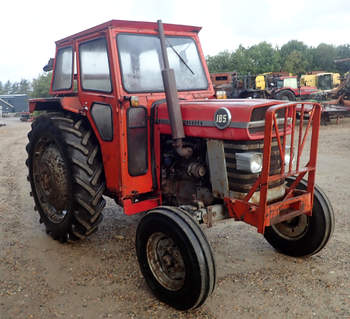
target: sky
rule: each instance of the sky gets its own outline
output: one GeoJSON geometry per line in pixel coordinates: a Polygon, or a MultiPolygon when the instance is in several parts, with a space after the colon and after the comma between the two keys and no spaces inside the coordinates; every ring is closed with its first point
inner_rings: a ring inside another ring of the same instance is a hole
{"type": "Polygon", "coordinates": [[[201,26],[202,30],[199,34],[203,50],[205,55],[214,55],[224,50],[233,51],[240,45],[248,47],[263,41],[280,47],[290,40],[299,40],[310,46],[316,46],[322,42],[335,45],[350,44],[350,0],[297,0],[291,1],[277,0],[210,0],[97,0],[55,0],[3,0],[1,4],[0,31],[0,81],[18,81],[25,79],[31,80],[39,75],[50,57],[54,57],[55,49],[55,41],[88,28],[113,19],[157,22],[159,18],[165,23],[170,23],[201,26]]]}

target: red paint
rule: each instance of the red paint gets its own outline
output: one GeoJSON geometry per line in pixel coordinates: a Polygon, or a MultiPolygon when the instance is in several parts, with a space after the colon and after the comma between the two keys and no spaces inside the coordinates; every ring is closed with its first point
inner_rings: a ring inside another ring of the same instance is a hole
{"type": "Polygon", "coordinates": [[[312,94],[319,92],[317,88],[315,87],[304,87],[306,86],[298,88],[285,87],[274,91],[275,94],[280,92],[283,91],[289,91],[293,93],[295,97],[305,98],[310,96],[312,94]]]}
{"type": "MultiPolygon", "coordinates": [[[[247,125],[250,121],[252,111],[258,107],[264,107],[278,104],[278,102],[273,100],[254,100],[250,99],[234,100],[215,100],[211,100],[191,101],[180,101],[180,103],[183,119],[185,126],[185,132],[186,136],[218,139],[237,140],[247,140],[262,139],[265,134],[250,134],[247,128],[228,128],[224,130],[217,129],[213,124],[215,111],[221,107],[227,108],[230,112],[232,117],[231,124],[237,123],[237,126],[242,126],[247,125]],[[198,126],[201,125],[206,125],[202,122],[212,122],[211,126],[198,126]],[[194,125],[189,124],[194,122],[194,125]]],[[[166,103],[162,103],[157,110],[157,120],[168,120],[168,116],[166,103]]],[[[158,126],[162,134],[171,134],[170,124],[161,124],[162,122],[156,126],[158,126]]]]}
{"type": "MultiPolygon", "coordinates": [[[[208,82],[208,88],[200,91],[179,92],[186,135],[204,138],[243,140],[262,139],[265,135],[264,168],[260,177],[244,200],[232,200],[226,197],[225,202],[232,217],[242,220],[257,227],[261,233],[274,216],[278,215],[281,209],[300,206],[307,212],[311,208],[315,173],[320,110],[319,105],[313,105],[313,126],[308,129],[308,133],[312,132],[313,145],[308,167],[286,172],[282,171],[278,176],[270,176],[268,171],[271,140],[274,135],[280,140],[279,147],[282,158],[285,151],[282,142],[287,134],[293,134],[296,129],[295,121],[296,105],[277,105],[281,102],[270,100],[215,100],[213,88],[198,37],[199,27],[164,24],[165,34],[171,36],[190,36],[196,43],[208,82]],[[308,188],[305,196],[299,196],[295,190],[296,185],[292,185],[283,201],[268,206],[266,199],[267,182],[281,176],[302,176],[308,172],[308,188]],[[213,126],[199,126],[200,121],[213,122],[215,111],[220,107],[225,107],[230,110],[233,123],[237,123],[239,127],[220,130],[213,126]],[[247,127],[254,108],[269,107],[266,116],[265,132],[251,134],[247,127]],[[272,130],[272,123],[276,120],[275,113],[278,108],[287,108],[290,116],[294,118],[293,125],[285,126],[282,132],[272,130]],[[259,206],[249,204],[249,198],[259,186],[262,195],[259,206]]],[[[77,78],[77,93],[73,90],[49,91],[54,98],[30,100],[30,112],[40,109],[57,107],[67,111],[81,114],[87,117],[100,145],[103,161],[107,190],[124,208],[124,212],[129,215],[148,210],[161,204],[160,174],[161,158],[160,134],[171,134],[169,124],[163,122],[169,120],[165,103],[158,105],[156,119],[161,122],[152,127],[148,120],[148,170],[145,175],[134,177],[129,175],[128,168],[126,113],[131,104],[123,97],[131,95],[123,89],[121,75],[116,36],[122,32],[158,35],[158,28],[156,23],[113,20],[63,39],[56,42],[56,51],[70,45],[78,58],[79,56],[79,44],[91,40],[103,37],[106,39],[112,88],[112,93],[105,93],[83,90],[80,79],[80,65],[79,58],[75,59],[77,74],[72,76],[72,81],[77,78]],[[111,105],[113,121],[113,141],[107,142],[101,139],[90,113],[92,105],[97,102],[111,105]],[[152,151],[155,159],[154,167],[157,173],[155,186],[152,176],[152,151]],[[151,130],[153,130],[153,149],[151,149],[151,130]],[[147,199],[143,199],[142,194],[147,194],[147,199]]],[[[145,106],[150,117],[152,104],[156,101],[165,99],[165,93],[159,92],[132,94],[139,97],[140,105],[145,106]]],[[[297,147],[299,154],[303,147],[303,140],[299,140],[297,147]]]]}

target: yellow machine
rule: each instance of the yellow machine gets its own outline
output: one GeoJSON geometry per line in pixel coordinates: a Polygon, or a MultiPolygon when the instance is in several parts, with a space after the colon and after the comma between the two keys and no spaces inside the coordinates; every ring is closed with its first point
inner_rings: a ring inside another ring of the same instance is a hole
{"type": "Polygon", "coordinates": [[[302,75],[300,79],[300,84],[304,86],[311,86],[316,87],[316,74],[304,74],[306,75],[302,75]]]}
{"type": "Polygon", "coordinates": [[[266,74],[262,74],[257,76],[256,77],[255,79],[256,89],[264,90],[266,88],[265,75],[266,74]]]}
{"type": "Polygon", "coordinates": [[[333,80],[333,86],[335,87],[339,86],[341,82],[341,78],[339,73],[334,73],[332,74],[333,80]]]}
{"type": "Polygon", "coordinates": [[[256,89],[264,90],[270,86],[269,84],[275,82],[278,78],[284,81],[280,84],[281,87],[291,86],[290,83],[283,83],[285,82],[285,80],[288,82],[288,78],[292,78],[292,74],[287,72],[267,72],[262,74],[257,75],[255,79],[255,83],[256,89]]]}
{"type": "Polygon", "coordinates": [[[320,90],[329,90],[339,86],[340,82],[340,73],[323,72],[322,73],[301,75],[300,82],[301,86],[317,87],[320,90]]]}

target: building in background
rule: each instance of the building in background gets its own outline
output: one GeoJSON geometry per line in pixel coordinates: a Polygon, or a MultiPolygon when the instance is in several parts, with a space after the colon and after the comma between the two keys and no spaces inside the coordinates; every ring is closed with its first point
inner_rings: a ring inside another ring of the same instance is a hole
{"type": "Polygon", "coordinates": [[[24,112],[28,112],[29,107],[28,104],[28,96],[25,94],[15,94],[11,95],[0,95],[0,111],[2,108],[2,113],[13,113],[24,112]]]}

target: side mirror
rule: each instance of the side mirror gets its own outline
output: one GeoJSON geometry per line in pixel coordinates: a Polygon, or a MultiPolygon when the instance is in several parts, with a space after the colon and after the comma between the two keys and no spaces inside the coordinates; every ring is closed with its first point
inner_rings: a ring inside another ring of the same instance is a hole
{"type": "Polygon", "coordinates": [[[48,72],[53,70],[54,62],[55,59],[54,58],[50,58],[47,64],[43,67],[43,71],[48,72]]]}

